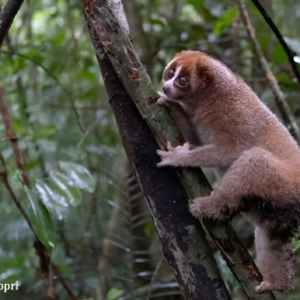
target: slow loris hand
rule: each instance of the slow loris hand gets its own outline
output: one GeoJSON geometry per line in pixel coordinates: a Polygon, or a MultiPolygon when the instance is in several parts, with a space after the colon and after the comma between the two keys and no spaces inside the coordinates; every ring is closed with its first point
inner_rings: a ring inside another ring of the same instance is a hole
{"type": "Polygon", "coordinates": [[[169,165],[176,166],[180,166],[182,158],[186,156],[189,152],[189,147],[191,146],[187,143],[186,143],[182,146],[177,146],[176,148],[172,147],[171,143],[167,141],[167,147],[168,151],[158,150],[157,149],[157,154],[160,155],[162,161],[156,165],[159,167],[167,166],[169,165]]]}
{"type": "Polygon", "coordinates": [[[170,107],[174,105],[176,106],[180,106],[181,105],[177,102],[169,98],[163,93],[159,91],[157,92],[160,96],[161,97],[157,100],[157,104],[160,105],[164,105],[168,107],[170,107]]]}

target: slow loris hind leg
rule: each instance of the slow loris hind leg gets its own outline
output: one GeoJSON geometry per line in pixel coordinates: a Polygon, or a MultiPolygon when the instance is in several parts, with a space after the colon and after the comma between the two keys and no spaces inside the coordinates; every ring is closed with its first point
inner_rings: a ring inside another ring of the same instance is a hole
{"type": "Polygon", "coordinates": [[[293,256],[291,240],[290,238],[282,239],[283,240],[278,239],[270,240],[268,232],[268,228],[262,224],[257,224],[255,231],[255,242],[257,258],[257,262],[260,269],[263,275],[263,280],[260,285],[255,288],[256,293],[261,293],[268,290],[286,290],[293,289],[292,282],[294,277],[293,262],[293,256]]]}
{"type": "Polygon", "coordinates": [[[290,190],[290,179],[285,170],[284,163],[269,152],[259,147],[255,147],[243,152],[237,160],[233,163],[225,174],[218,188],[210,196],[195,199],[191,205],[190,210],[193,215],[198,218],[204,218],[221,219],[236,211],[240,208],[241,202],[246,196],[257,196],[272,202],[283,199],[291,199],[290,190]]]}
{"type": "MultiPolygon", "coordinates": [[[[231,212],[238,210],[241,204],[241,200],[247,196],[257,196],[280,206],[284,202],[293,201],[295,195],[291,194],[294,189],[292,177],[286,168],[284,163],[266,150],[256,147],[244,152],[232,165],[225,174],[219,187],[210,196],[196,199],[190,207],[191,213],[198,218],[211,218],[219,220],[226,216],[226,208],[231,212]]],[[[270,240],[269,235],[269,229],[265,224],[257,223],[255,233],[255,240],[258,264],[263,275],[263,280],[259,286],[255,289],[257,293],[261,293],[267,290],[282,290],[291,289],[294,275],[293,268],[291,245],[291,239],[287,238],[270,240]]]]}

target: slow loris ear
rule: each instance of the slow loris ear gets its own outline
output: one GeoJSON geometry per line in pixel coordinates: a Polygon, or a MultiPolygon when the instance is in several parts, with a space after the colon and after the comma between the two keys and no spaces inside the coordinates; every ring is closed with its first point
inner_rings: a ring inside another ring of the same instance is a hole
{"type": "Polygon", "coordinates": [[[203,66],[199,68],[198,67],[198,71],[199,83],[202,89],[206,89],[206,88],[210,87],[214,79],[214,74],[212,70],[210,70],[206,67],[203,67],[203,66]]]}

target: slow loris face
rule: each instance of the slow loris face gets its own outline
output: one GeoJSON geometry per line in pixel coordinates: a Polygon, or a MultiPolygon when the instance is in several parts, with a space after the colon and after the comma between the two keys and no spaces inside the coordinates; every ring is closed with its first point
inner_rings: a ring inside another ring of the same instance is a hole
{"type": "Polygon", "coordinates": [[[163,90],[166,96],[172,99],[177,100],[185,100],[192,99],[196,97],[199,101],[199,93],[204,92],[211,87],[214,79],[214,75],[212,69],[208,68],[210,57],[204,53],[198,52],[185,51],[177,54],[173,60],[169,63],[165,69],[163,76],[163,90]]]}

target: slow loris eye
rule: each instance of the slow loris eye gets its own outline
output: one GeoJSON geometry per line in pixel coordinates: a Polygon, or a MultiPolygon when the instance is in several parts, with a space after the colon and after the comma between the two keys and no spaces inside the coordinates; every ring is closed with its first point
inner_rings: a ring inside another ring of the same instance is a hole
{"type": "Polygon", "coordinates": [[[187,83],[187,78],[185,76],[181,76],[179,79],[179,81],[178,81],[181,86],[185,86],[187,83]]]}
{"type": "Polygon", "coordinates": [[[172,79],[173,78],[175,74],[175,70],[174,69],[170,69],[166,72],[168,73],[166,74],[168,79],[172,79]]]}

